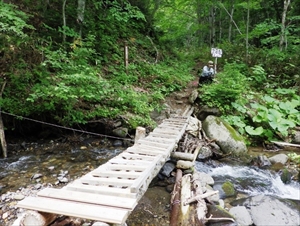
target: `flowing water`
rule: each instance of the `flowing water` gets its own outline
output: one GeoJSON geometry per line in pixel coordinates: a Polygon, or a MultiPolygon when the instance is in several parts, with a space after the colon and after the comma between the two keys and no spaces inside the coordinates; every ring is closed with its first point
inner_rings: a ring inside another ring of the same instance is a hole
{"type": "MultiPolygon", "coordinates": [[[[65,185],[64,183],[58,183],[58,177],[63,171],[67,176],[68,180],[71,181],[91,171],[123,151],[127,147],[115,147],[112,140],[108,142],[101,140],[94,139],[73,145],[52,142],[41,144],[26,144],[26,150],[10,152],[8,158],[4,159],[0,159],[0,195],[10,191],[14,192],[21,187],[25,187],[31,184],[50,183],[61,187],[65,185]],[[36,179],[34,177],[37,173],[42,175],[36,179]]],[[[214,178],[215,182],[214,189],[219,191],[222,199],[221,185],[226,181],[231,181],[239,193],[248,196],[260,194],[273,195],[285,198],[300,200],[300,184],[294,181],[289,184],[282,183],[279,174],[272,171],[256,167],[242,166],[218,163],[211,161],[207,163],[196,162],[196,170],[210,174],[214,178]]],[[[165,189],[150,188],[145,195],[140,201],[136,209],[130,216],[128,220],[129,225],[141,225],[140,223],[146,220],[140,216],[147,216],[149,222],[158,222],[153,225],[168,225],[168,216],[169,212],[166,207],[170,200],[169,193],[165,192],[165,189]],[[163,194],[163,190],[166,194],[164,198],[163,194]]]]}
{"type": "Polygon", "coordinates": [[[43,144],[38,144],[34,143],[28,144],[25,151],[10,152],[8,158],[4,159],[0,159],[0,195],[8,191],[15,191],[19,188],[30,184],[45,183],[58,184],[58,176],[63,172],[66,174],[69,181],[73,180],[87,173],[101,165],[124,150],[126,148],[120,147],[113,147],[111,143],[105,144],[101,144],[101,140],[94,139],[84,143],[73,145],[51,142],[43,144]],[[38,179],[34,179],[35,174],[42,174],[38,179]]]}
{"type": "Polygon", "coordinates": [[[220,191],[220,195],[222,196],[222,192],[220,188],[224,182],[229,181],[234,184],[235,188],[238,192],[246,194],[252,196],[260,194],[269,195],[273,195],[282,198],[286,198],[291,199],[300,200],[300,185],[298,182],[294,181],[288,184],[284,184],[281,179],[279,173],[274,172],[266,169],[261,169],[257,167],[251,166],[233,166],[222,164],[218,165],[217,167],[210,163],[196,162],[196,169],[199,171],[204,172],[210,175],[214,178],[215,182],[214,188],[220,191]]]}

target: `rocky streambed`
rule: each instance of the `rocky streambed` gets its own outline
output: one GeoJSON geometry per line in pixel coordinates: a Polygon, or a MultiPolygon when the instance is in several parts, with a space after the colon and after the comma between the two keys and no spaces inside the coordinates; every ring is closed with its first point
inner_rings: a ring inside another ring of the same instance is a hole
{"type": "MultiPolygon", "coordinates": [[[[14,148],[9,157],[0,161],[1,173],[0,185],[1,189],[0,210],[0,225],[10,226],[24,210],[15,207],[17,202],[27,196],[34,196],[37,192],[46,187],[61,187],[99,166],[126,149],[121,140],[111,140],[87,137],[73,144],[50,141],[42,143],[26,143],[14,148]]],[[[234,222],[208,222],[207,225],[279,225],[284,221],[284,225],[299,225],[300,184],[294,178],[289,183],[283,184],[279,171],[270,168],[262,167],[258,164],[252,165],[243,165],[236,161],[229,158],[221,160],[203,159],[201,152],[195,164],[195,169],[206,174],[212,178],[211,189],[219,190],[219,196],[208,203],[208,216],[233,217],[238,221],[234,222]],[[223,185],[229,181],[233,186],[231,191],[223,185]]],[[[158,176],[151,184],[149,188],[127,220],[127,225],[157,225],[166,226],[170,224],[171,194],[175,180],[174,173],[176,162],[169,160],[158,176]]],[[[61,217],[53,225],[93,225],[97,223],[89,220],[61,217]]],[[[293,165],[287,161],[282,165],[291,169],[293,165]]],[[[261,152],[252,152],[253,155],[262,156],[261,152]]],[[[261,159],[268,160],[273,158],[269,156],[261,159]]],[[[272,153],[273,157],[279,153],[272,153]]]]}

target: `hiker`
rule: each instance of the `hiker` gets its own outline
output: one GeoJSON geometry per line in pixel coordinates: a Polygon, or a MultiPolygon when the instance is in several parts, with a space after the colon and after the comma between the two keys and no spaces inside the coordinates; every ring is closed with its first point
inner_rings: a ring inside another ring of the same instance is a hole
{"type": "Polygon", "coordinates": [[[211,83],[213,80],[215,74],[213,61],[209,61],[208,64],[209,65],[204,66],[201,74],[199,78],[199,85],[206,82],[211,83]]]}

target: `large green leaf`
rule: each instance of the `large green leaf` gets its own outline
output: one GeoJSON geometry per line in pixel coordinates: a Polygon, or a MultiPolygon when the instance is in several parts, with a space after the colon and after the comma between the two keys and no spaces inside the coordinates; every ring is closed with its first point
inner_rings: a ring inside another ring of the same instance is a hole
{"type": "Polygon", "coordinates": [[[261,127],[261,126],[254,129],[254,128],[250,126],[246,126],[245,129],[246,132],[251,135],[261,135],[264,131],[263,127],[261,127]]]}

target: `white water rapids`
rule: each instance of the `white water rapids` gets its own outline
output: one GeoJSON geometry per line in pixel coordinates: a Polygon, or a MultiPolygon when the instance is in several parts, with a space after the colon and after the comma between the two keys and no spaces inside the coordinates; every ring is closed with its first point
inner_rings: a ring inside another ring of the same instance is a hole
{"type": "Polygon", "coordinates": [[[279,174],[266,169],[261,169],[257,167],[239,166],[235,166],[223,165],[215,168],[207,164],[200,162],[196,162],[196,169],[199,171],[204,172],[210,175],[214,178],[216,185],[220,185],[227,181],[232,182],[235,187],[237,191],[248,194],[248,195],[252,196],[260,194],[277,196],[278,197],[283,198],[300,200],[300,184],[294,181],[288,184],[284,184],[281,179],[279,174]]]}

